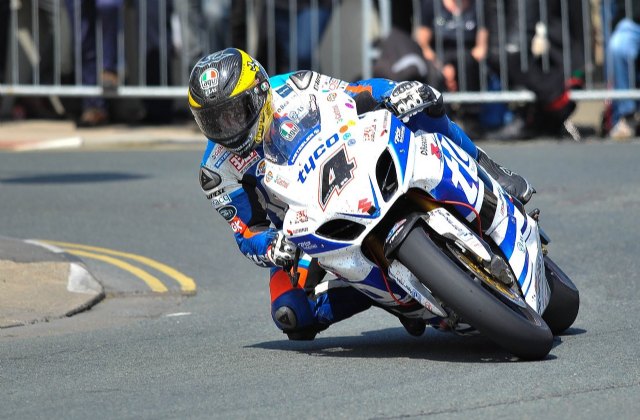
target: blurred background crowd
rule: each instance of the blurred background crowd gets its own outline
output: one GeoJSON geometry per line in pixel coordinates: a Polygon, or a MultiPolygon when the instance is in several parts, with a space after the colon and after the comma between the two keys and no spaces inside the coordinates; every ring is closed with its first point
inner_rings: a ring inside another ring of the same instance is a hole
{"type": "Polygon", "coordinates": [[[640,92],[640,1],[631,0],[199,0],[0,0],[0,119],[59,118],[74,119],[79,126],[97,126],[113,123],[167,123],[189,118],[184,96],[190,69],[201,55],[230,46],[244,49],[256,56],[272,75],[299,69],[311,69],[350,81],[365,77],[385,77],[397,80],[422,80],[445,92],[452,116],[475,138],[526,139],[541,136],[575,136],[567,122],[576,108],[575,98],[604,102],[601,115],[593,116],[598,135],[623,140],[637,135],[640,92]]]}

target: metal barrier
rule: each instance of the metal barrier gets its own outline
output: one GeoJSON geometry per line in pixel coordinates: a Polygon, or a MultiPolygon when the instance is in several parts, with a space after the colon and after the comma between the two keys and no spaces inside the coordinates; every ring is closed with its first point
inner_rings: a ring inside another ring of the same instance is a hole
{"type": "MultiPolygon", "coordinates": [[[[0,41],[0,94],[4,96],[40,96],[184,98],[190,68],[199,55],[230,45],[241,47],[258,56],[271,75],[281,70],[296,69],[301,63],[298,41],[308,34],[313,46],[309,68],[347,80],[372,76],[372,65],[379,54],[374,42],[389,34],[394,20],[392,9],[401,1],[379,0],[309,0],[310,12],[306,27],[301,27],[297,18],[304,2],[288,0],[286,12],[280,7],[284,1],[264,0],[0,0],[0,41]],[[119,84],[108,89],[101,85],[102,68],[108,58],[104,53],[106,46],[116,50],[116,72],[119,84]],[[94,31],[95,44],[83,43],[83,31],[94,31]],[[284,48],[278,43],[281,33],[288,33],[292,42],[284,48]],[[117,22],[105,21],[104,7],[117,8],[109,16],[117,22]],[[116,34],[102,35],[107,30],[112,30],[115,24],[116,34]],[[87,79],[87,66],[96,69],[87,79]],[[321,11],[323,7],[332,9],[328,16],[321,11]],[[288,56],[284,63],[277,57],[288,56]],[[98,83],[86,83],[91,78],[98,83]]],[[[561,30],[558,40],[549,40],[561,54],[561,70],[567,80],[576,64],[573,57],[580,57],[584,78],[584,88],[570,93],[574,100],[640,99],[640,91],[634,78],[629,90],[608,90],[605,78],[607,71],[603,53],[602,38],[611,31],[607,13],[614,0],[555,0],[558,15],[552,15],[545,0],[471,0],[479,27],[484,27],[491,18],[495,23],[490,35],[499,51],[494,69],[484,60],[479,62],[480,84],[478,91],[467,90],[465,79],[468,68],[459,67],[460,91],[444,94],[450,102],[534,101],[535,94],[511,82],[512,68],[508,64],[509,48],[517,47],[520,65],[524,73],[538,59],[546,72],[554,72],[552,49],[544,50],[538,58],[531,55],[529,20],[533,18],[549,31],[555,18],[561,30]],[[491,90],[486,77],[492,73],[499,79],[500,89],[491,90]],[[495,16],[484,12],[488,2],[495,8],[495,16]],[[577,38],[572,26],[575,21],[582,24],[577,38]],[[508,12],[517,4],[517,13],[508,12]],[[580,11],[570,9],[578,3],[580,11]],[[510,32],[514,25],[518,33],[510,32]]],[[[467,49],[463,31],[457,28],[455,48],[448,42],[437,23],[432,33],[436,56],[441,56],[453,47],[460,62],[467,49]]],[[[422,21],[424,0],[406,0],[412,7],[413,30],[429,24],[422,21]]],[[[431,1],[434,16],[439,20],[443,11],[442,1],[431,1]]],[[[457,7],[463,8],[468,0],[456,0],[457,7]]],[[[632,0],[626,0],[626,9],[631,10],[632,0]]]]}

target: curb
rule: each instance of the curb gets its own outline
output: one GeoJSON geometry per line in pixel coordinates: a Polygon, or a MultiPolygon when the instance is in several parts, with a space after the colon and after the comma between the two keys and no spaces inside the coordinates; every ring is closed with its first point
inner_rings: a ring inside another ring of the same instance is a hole
{"type": "Polygon", "coordinates": [[[21,240],[0,236],[0,328],[7,328],[32,324],[70,316],[91,308],[106,296],[102,285],[79,259],[67,253],[62,249],[32,240],[21,240]]]}

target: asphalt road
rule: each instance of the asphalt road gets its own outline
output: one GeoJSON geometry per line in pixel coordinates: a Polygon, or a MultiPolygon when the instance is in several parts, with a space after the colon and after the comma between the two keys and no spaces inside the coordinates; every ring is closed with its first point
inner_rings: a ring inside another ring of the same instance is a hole
{"type": "Polygon", "coordinates": [[[526,418],[635,419],[640,410],[640,298],[639,285],[640,143],[591,142],[583,144],[538,141],[511,145],[483,144],[495,158],[528,177],[539,190],[530,206],[542,209],[541,223],[552,239],[550,255],[571,276],[581,291],[582,307],[575,325],[557,341],[546,361],[520,363],[482,337],[461,337],[430,331],[419,339],[408,336],[395,318],[376,308],[329,328],[313,342],[290,342],[274,327],[270,318],[266,271],[252,265],[237,250],[230,231],[202,197],[196,179],[201,150],[43,152],[16,154],[0,153],[0,234],[16,238],[40,239],[85,245],[152,258],[196,280],[197,295],[185,296],[166,278],[168,292],[153,293],[146,283],[122,268],[92,258],[86,261],[106,287],[109,297],[89,311],[69,318],[0,331],[0,418],[14,419],[310,418],[526,418]]]}

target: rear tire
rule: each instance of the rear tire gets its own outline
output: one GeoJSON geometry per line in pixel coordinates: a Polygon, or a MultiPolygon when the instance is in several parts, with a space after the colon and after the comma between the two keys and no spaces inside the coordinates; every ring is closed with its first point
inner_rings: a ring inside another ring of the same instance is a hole
{"type": "Polygon", "coordinates": [[[554,335],[557,335],[563,332],[571,326],[577,317],[579,309],[580,302],[578,289],[568,276],[546,255],[544,261],[546,277],[550,287],[551,295],[549,302],[542,316],[554,335]]]}
{"type": "Polygon", "coordinates": [[[527,305],[523,308],[512,304],[507,304],[488,291],[467,272],[441,250],[421,227],[417,226],[408,235],[397,251],[397,257],[431,292],[459,315],[466,322],[496,343],[513,354],[523,359],[535,360],[544,358],[552,348],[553,338],[551,331],[540,315],[527,305]]]}

